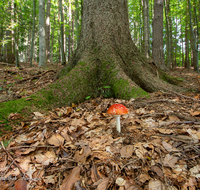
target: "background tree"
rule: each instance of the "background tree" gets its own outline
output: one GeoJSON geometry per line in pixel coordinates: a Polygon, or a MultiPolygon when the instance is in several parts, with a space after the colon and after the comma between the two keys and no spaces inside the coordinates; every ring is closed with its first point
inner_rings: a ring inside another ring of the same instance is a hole
{"type": "Polygon", "coordinates": [[[172,26],[171,28],[172,24],[171,18],[170,5],[170,0],[164,0],[165,9],[165,13],[166,27],[166,32],[167,38],[166,47],[167,51],[166,58],[166,64],[168,68],[171,68],[172,64],[172,26]]]}
{"type": "Polygon", "coordinates": [[[34,48],[35,34],[35,23],[36,9],[36,0],[33,0],[33,15],[32,20],[33,18],[32,29],[32,34],[31,45],[30,60],[30,67],[32,67],[33,52],[34,48]]]}
{"type": "Polygon", "coordinates": [[[60,43],[61,47],[61,59],[62,65],[66,65],[66,61],[64,49],[64,28],[63,24],[64,26],[64,22],[63,11],[62,0],[59,0],[59,8],[61,21],[60,24],[60,36],[61,42],[60,40],[61,44],[60,43]]]}
{"type": "Polygon", "coordinates": [[[153,35],[152,52],[152,57],[157,67],[163,70],[166,70],[166,66],[164,62],[163,42],[163,0],[154,0],[154,10],[153,27],[153,35]]]}
{"type": "Polygon", "coordinates": [[[51,0],[47,0],[46,16],[46,49],[47,63],[50,63],[50,12],[51,4],[51,0]]]}
{"type": "Polygon", "coordinates": [[[198,51],[197,47],[198,47],[196,44],[196,37],[193,30],[192,19],[191,7],[191,3],[190,0],[188,0],[189,14],[190,15],[189,20],[190,26],[191,40],[191,44],[193,56],[193,60],[192,58],[194,69],[195,71],[199,72],[198,56],[198,51]]]}
{"type": "Polygon", "coordinates": [[[150,56],[150,35],[149,20],[149,0],[144,0],[142,1],[143,5],[143,24],[144,22],[143,27],[144,25],[143,29],[144,27],[143,32],[144,30],[143,34],[144,48],[144,53],[148,59],[150,56]]]}
{"type": "Polygon", "coordinates": [[[39,0],[39,66],[45,67],[47,66],[46,59],[46,49],[45,32],[45,26],[46,28],[45,21],[45,0],[39,0]]]}

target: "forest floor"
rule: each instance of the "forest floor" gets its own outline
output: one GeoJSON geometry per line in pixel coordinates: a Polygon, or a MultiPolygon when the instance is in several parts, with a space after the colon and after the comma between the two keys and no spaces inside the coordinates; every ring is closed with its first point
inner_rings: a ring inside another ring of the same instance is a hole
{"type": "MultiPolygon", "coordinates": [[[[175,189],[200,189],[200,84],[198,80],[198,74],[193,71],[182,68],[176,68],[169,74],[183,79],[179,85],[191,89],[183,94],[173,92],[169,93],[160,92],[152,93],[149,98],[143,98],[127,100],[97,98],[88,100],[78,105],[73,104],[69,107],[57,108],[46,113],[34,112],[30,118],[23,118],[22,113],[11,113],[8,117],[12,130],[7,131],[3,129],[4,125],[0,124],[2,132],[0,150],[0,186],[2,190],[7,189],[11,190],[18,189],[37,189],[86,190],[104,190],[108,189],[117,190],[127,190],[148,189],[152,190],[175,189]],[[121,117],[122,133],[117,133],[114,118],[107,114],[107,110],[113,103],[120,103],[128,107],[129,113],[121,117]]],[[[63,67],[59,64],[52,65],[47,69],[43,69],[36,66],[31,68],[26,64],[21,64],[20,68],[13,67],[0,63],[0,103],[19,98],[27,97],[54,81],[56,73],[63,67]]]]}

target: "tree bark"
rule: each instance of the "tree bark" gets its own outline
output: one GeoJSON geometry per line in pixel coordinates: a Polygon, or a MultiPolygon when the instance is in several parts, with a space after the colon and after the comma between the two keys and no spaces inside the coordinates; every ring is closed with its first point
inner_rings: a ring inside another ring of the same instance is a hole
{"type": "MultiPolygon", "coordinates": [[[[85,95],[90,95],[89,89],[96,89],[105,85],[110,85],[115,98],[127,99],[147,95],[146,91],[149,92],[154,92],[160,90],[175,90],[175,87],[161,80],[157,74],[156,70],[148,62],[145,56],[141,54],[132,41],[129,28],[127,4],[127,0],[112,0],[114,1],[106,0],[87,0],[83,2],[83,16],[82,21],[81,36],[77,51],[72,60],[67,67],[61,71],[58,77],[67,74],[67,78],[70,78],[70,81],[76,81],[77,87],[73,92],[73,101],[77,98],[76,100],[83,99],[85,95]],[[88,88],[83,88],[81,82],[80,85],[78,81],[83,82],[80,78],[80,73],[81,71],[81,76],[86,77],[89,82],[86,86],[88,88]],[[89,72],[89,76],[85,75],[89,72]],[[76,89],[78,92],[78,97],[76,91],[76,89]]],[[[60,83],[68,79],[61,79],[60,83]]],[[[55,93],[59,96],[56,91],[55,93]]]]}
{"type": "Polygon", "coordinates": [[[30,67],[32,67],[33,54],[34,48],[35,34],[35,23],[36,9],[36,0],[33,0],[33,16],[32,21],[33,19],[32,28],[32,34],[31,45],[30,60],[30,67]]]}
{"type": "MultiPolygon", "coordinates": [[[[19,38],[18,31],[18,27],[15,26],[14,31],[14,40],[15,44],[14,42],[15,48],[15,66],[18,67],[19,67],[19,50],[18,52],[19,48],[18,49],[19,42],[18,44],[19,38]]],[[[17,5],[13,0],[14,12],[14,21],[16,25],[18,25],[17,12],[17,5]]]]}
{"type": "Polygon", "coordinates": [[[51,0],[47,0],[47,4],[46,17],[46,49],[47,63],[50,63],[50,14],[51,0]]]}
{"type": "Polygon", "coordinates": [[[167,42],[166,47],[167,45],[167,67],[170,69],[172,66],[172,40],[171,35],[172,37],[171,32],[171,24],[172,26],[170,15],[170,0],[164,0],[165,10],[166,26],[167,38],[167,42]]]}
{"type": "Polygon", "coordinates": [[[45,0],[39,0],[39,66],[45,67],[47,66],[46,57],[46,49],[45,32],[45,0]]]}
{"type": "Polygon", "coordinates": [[[191,7],[191,3],[190,0],[188,0],[189,12],[190,18],[189,16],[190,23],[189,21],[190,25],[191,39],[191,46],[193,54],[193,62],[194,70],[199,73],[199,69],[198,58],[198,51],[196,43],[196,38],[193,30],[192,19],[191,7]]]}
{"type": "MultiPolygon", "coordinates": [[[[6,47],[5,50],[5,59],[4,61],[8,63],[14,63],[15,59],[15,57],[12,38],[12,33],[10,29],[7,29],[6,32],[6,39],[7,43],[5,47],[6,47]]],[[[9,17],[11,22],[12,22],[11,13],[12,9],[11,11],[11,3],[10,1],[7,9],[8,18],[9,17]]]]}
{"type": "Polygon", "coordinates": [[[60,42],[61,48],[60,46],[61,50],[61,59],[62,65],[66,65],[66,61],[64,49],[64,24],[63,11],[62,0],[59,0],[59,8],[61,21],[60,24],[60,40],[61,38],[60,42]]]}
{"type": "Polygon", "coordinates": [[[149,35],[150,36],[149,20],[149,1],[147,0],[143,0],[143,20],[144,24],[142,25],[144,25],[143,34],[144,38],[143,36],[144,46],[144,53],[147,58],[151,57],[150,56],[150,48],[149,43],[150,39],[149,35]]]}
{"type": "Polygon", "coordinates": [[[163,0],[154,0],[154,10],[153,27],[153,34],[152,51],[152,57],[157,67],[165,71],[167,70],[167,68],[164,61],[163,43],[163,0]]]}
{"type": "Polygon", "coordinates": [[[71,0],[67,1],[69,2],[69,7],[68,16],[69,14],[68,21],[69,28],[68,33],[68,62],[70,62],[71,58],[71,52],[72,54],[71,49],[71,28],[72,22],[71,24],[72,18],[71,4],[71,0]]]}

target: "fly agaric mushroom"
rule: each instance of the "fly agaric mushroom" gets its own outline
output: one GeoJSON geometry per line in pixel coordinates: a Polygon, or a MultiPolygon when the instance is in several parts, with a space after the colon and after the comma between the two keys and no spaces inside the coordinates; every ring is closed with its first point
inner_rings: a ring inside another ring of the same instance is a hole
{"type": "Polygon", "coordinates": [[[120,104],[114,104],[108,109],[107,113],[113,115],[115,118],[116,116],[116,124],[117,130],[120,134],[121,130],[120,119],[120,115],[123,115],[128,113],[128,110],[124,105],[120,104]]]}

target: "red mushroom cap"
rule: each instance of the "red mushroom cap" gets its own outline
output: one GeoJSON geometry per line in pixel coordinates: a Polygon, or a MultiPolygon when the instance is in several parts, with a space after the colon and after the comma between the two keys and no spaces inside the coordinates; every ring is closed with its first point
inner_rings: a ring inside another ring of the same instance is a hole
{"type": "Polygon", "coordinates": [[[128,110],[124,105],[120,104],[114,104],[108,109],[107,113],[113,115],[123,115],[128,113],[128,110]]]}

